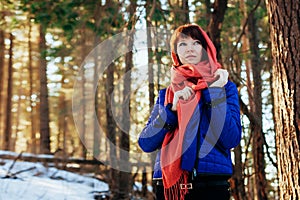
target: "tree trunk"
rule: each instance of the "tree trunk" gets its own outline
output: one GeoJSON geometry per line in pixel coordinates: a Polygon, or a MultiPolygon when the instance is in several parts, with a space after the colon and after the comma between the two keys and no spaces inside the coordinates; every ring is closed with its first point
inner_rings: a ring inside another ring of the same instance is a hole
{"type": "Polygon", "coordinates": [[[183,0],[181,1],[168,1],[172,12],[171,16],[173,16],[173,23],[172,23],[175,27],[176,28],[181,25],[186,24],[190,22],[189,17],[189,1],[187,0],[183,0]]]}
{"type": "MultiPolygon", "coordinates": [[[[241,200],[245,198],[246,196],[245,187],[245,183],[244,170],[242,160],[242,148],[240,144],[239,146],[234,149],[234,156],[235,160],[234,171],[232,178],[231,185],[232,195],[235,200],[241,200]]],[[[247,52],[249,48],[248,40],[246,36],[244,35],[243,34],[242,40],[242,44],[241,49],[242,47],[242,52],[247,52]]],[[[240,9],[243,14],[244,12],[244,18],[246,18],[247,17],[246,8],[244,0],[240,1],[240,9]]],[[[240,75],[237,76],[241,76],[241,69],[240,65],[237,64],[238,67],[236,67],[236,73],[240,75]]],[[[247,67],[249,64],[246,59],[245,64],[247,67]]],[[[246,195],[249,196],[249,194],[246,195]]]]}
{"type": "Polygon", "coordinates": [[[251,68],[253,80],[251,81],[253,84],[252,97],[249,98],[253,101],[252,106],[250,109],[254,115],[256,120],[255,122],[251,121],[250,124],[251,132],[253,135],[252,151],[253,151],[255,178],[255,193],[256,198],[260,200],[264,200],[268,199],[266,189],[267,182],[266,177],[265,171],[264,146],[264,139],[262,125],[262,99],[261,95],[262,91],[262,80],[261,76],[262,72],[262,64],[260,61],[259,47],[258,32],[255,13],[254,12],[249,15],[249,21],[248,25],[249,31],[249,40],[251,55],[251,64],[252,68],[251,68]]]}
{"type": "Polygon", "coordinates": [[[50,132],[49,121],[50,123],[49,116],[49,108],[48,97],[47,76],[47,71],[46,50],[46,44],[45,33],[45,29],[43,25],[41,25],[40,28],[40,41],[39,45],[40,57],[40,142],[40,153],[46,154],[50,153],[50,132]]]}
{"type": "Polygon", "coordinates": [[[96,116],[97,116],[93,121],[93,128],[94,132],[93,137],[93,156],[96,158],[98,158],[100,154],[100,131],[98,126],[99,124],[99,118],[101,115],[99,111],[99,100],[98,93],[99,95],[98,80],[98,70],[99,62],[97,54],[98,56],[98,49],[95,45],[98,44],[99,40],[99,36],[95,36],[94,40],[94,63],[95,63],[94,67],[93,86],[93,90],[95,93],[95,98],[94,102],[95,102],[94,108],[95,107],[96,116]]]}
{"type": "MultiPolygon", "coordinates": [[[[86,103],[85,86],[87,81],[86,80],[86,75],[85,72],[87,71],[83,68],[80,75],[81,77],[81,83],[80,81],[81,87],[81,91],[80,89],[82,99],[81,106],[80,114],[81,119],[80,121],[81,123],[80,127],[81,129],[79,133],[80,133],[81,143],[81,155],[85,160],[87,157],[87,150],[85,144],[86,146],[86,120],[86,103]]],[[[86,34],[85,27],[82,27],[80,30],[81,40],[80,40],[81,60],[79,61],[83,61],[84,60],[87,53],[86,40],[87,36],[86,34]]]]}
{"type": "Polygon", "coordinates": [[[206,12],[206,25],[208,26],[210,22],[211,16],[211,0],[205,0],[206,12]]]}
{"type": "Polygon", "coordinates": [[[110,179],[109,186],[111,190],[113,195],[113,199],[119,199],[114,195],[117,193],[119,186],[119,176],[118,172],[115,168],[117,165],[116,138],[116,122],[115,122],[112,110],[113,109],[111,105],[113,94],[112,96],[114,89],[114,63],[112,63],[107,67],[106,76],[107,74],[106,81],[106,111],[107,129],[106,134],[107,132],[107,137],[110,142],[109,143],[109,149],[108,149],[110,157],[110,165],[112,166],[110,169],[110,179]]]}
{"type": "MultiPolygon", "coordinates": [[[[65,144],[66,142],[66,130],[67,122],[68,108],[66,104],[66,97],[64,92],[62,91],[59,96],[58,101],[59,110],[58,111],[58,127],[57,144],[55,151],[63,150],[63,156],[66,156],[67,149],[65,144]]],[[[60,83],[61,83],[61,87],[64,88],[65,76],[62,72],[62,77],[60,83]]],[[[64,65],[64,58],[62,55],[62,65],[64,65]]]]}
{"type": "Polygon", "coordinates": [[[30,97],[30,112],[31,130],[31,137],[29,142],[30,148],[30,152],[33,153],[37,153],[36,145],[36,131],[35,112],[35,108],[33,98],[33,74],[34,74],[32,58],[32,50],[33,50],[31,41],[31,37],[32,27],[30,21],[27,23],[29,24],[28,41],[28,58],[29,76],[29,81],[30,93],[29,91],[30,97]]]}
{"type": "Polygon", "coordinates": [[[213,12],[211,13],[211,17],[210,22],[207,29],[208,34],[216,48],[217,52],[217,58],[220,63],[221,61],[221,39],[220,41],[221,31],[222,25],[227,7],[227,1],[229,0],[215,0],[214,4],[213,5],[213,12]]]}
{"type": "Polygon", "coordinates": [[[283,1],[275,0],[266,0],[266,2],[270,23],[270,27],[272,48],[273,66],[272,70],[273,76],[274,115],[276,138],[277,155],[279,182],[280,198],[285,200],[294,199],[292,200],[300,199],[299,175],[300,167],[299,163],[300,159],[299,147],[300,133],[300,78],[299,74],[300,64],[300,53],[299,49],[300,43],[300,29],[299,24],[300,8],[300,4],[299,0],[287,0],[283,1]]]}
{"type": "Polygon", "coordinates": [[[242,151],[241,144],[234,149],[234,160],[235,158],[234,172],[231,181],[232,196],[233,196],[235,200],[243,200],[243,199],[246,195],[244,182],[243,173],[242,153],[242,151]]]}
{"type": "MultiPolygon", "coordinates": [[[[12,116],[15,122],[13,125],[15,126],[15,130],[11,132],[10,151],[16,151],[16,147],[18,138],[20,137],[18,133],[22,131],[22,129],[20,126],[22,109],[21,111],[22,98],[18,98],[17,102],[15,106],[16,108],[16,112],[14,112],[13,116],[12,116]]],[[[18,97],[21,97],[22,96],[22,92],[23,88],[19,86],[16,92],[18,97]]],[[[23,74],[22,74],[20,75],[19,76],[17,82],[22,83],[22,80],[24,80],[23,74]]],[[[15,78],[14,80],[16,80],[15,78]]]]}
{"type": "MultiPolygon", "coordinates": [[[[133,55],[132,51],[129,51],[125,56],[125,61],[126,65],[125,70],[125,74],[123,86],[124,88],[123,92],[122,113],[122,126],[120,142],[120,150],[121,148],[120,155],[121,163],[126,164],[120,166],[120,180],[119,178],[120,194],[119,199],[124,199],[124,200],[129,198],[130,189],[132,184],[130,183],[131,177],[131,168],[129,159],[130,143],[129,133],[130,129],[130,107],[131,85],[131,70],[133,65],[132,61],[133,55]]],[[[128,49],[132,49],[133,45],[133,37],[134,31],[130,31],[132,35],[129,36],[128,49]]]]}
{"type": "MultiPolygon", "coordinates": [[[[4,73],[4,60],[5,46],[4,39],[5,35],[3,30],[0,29],[0,136],[4,135],[3,134],[2,129],[3,122],[2,124],[3,114],[3,93],[4,73]]],[[[4,15],[3,16],[4,18],[4,15]]]]}
{"type": "Polygon", "coordinates": [[[93,122],[94,122],[93,127],[94,131],[93,138],[93,157],[98,158],[100,154],[100,139],[99,120],[100,115],[101,117],[99,106],[99,97],[98,78],[99,80],[98,73],[98,68],[100,61],[98,56],[99,54],[97,46],[100,41],[99,31],[102,27],[101,28],[101,23],[103,19],[101,16],[101,13],[103,16],[104,10],[104,6],[103,8],[102,2],[100,2],[96,4],[94,12],[93,18],[95,22],[95,26],[96,30],[94,32],[94,69],[93,86],[93,90],[95,93],[95,106],[96,117],[93,122]]]}
{"type": "MultiPolygon", "coordinates": [[[[146,7],[146,14],[147,34],[147,42],[148,50],[147,48],[148,54],[148,85],[149,105],[149,109],[150,111],[153,107],[155,102],[154,80],[154,73],[153,66],[154,61],[153,57],[154,53],[150,47],[152,47],[152,36],[151,36],[153,28],[152,23],[152,17],[157,5],[156,6],[156,1],[147,0],[146,7]]],[[[154,166],[155,159],[155,155],[153,154],[151,154],[151,166],[154,166]]],[[[146,189],[145,185],[142,185],[143,190],[145,187],[146,189]]],[[[142,193],[146,193],[146,191],[142,191],[142,193]]],[[[154,185],[153,186],[154,190],[156,189],[154,185]]]]}
{"type": "Polygon", "coordinates": [[[153,10],[151,9],[155,9],[156,3],[155,5],[155,0],[153,4],[152,5],[150,0],[148,0],[146,6],[146,10],[147,16],[146,20],[147,24],[147,32],[148,58],[148,84],[149,92],[148,90],[149,96],[149,105],[150,109],[153,107],[154,103],[155,96],[154,95],[154,81],[153,62],[154,62],[153,57],[154,54],[151,48],[148,47],[152,47],[152,38],[151,34],[153,34],[152,31],[152,20],[153,10]]]}
{"type": "Polygon", "coordinates": [[[121,164],[124,163],[125,165],[120,165],[120,177],[119,181],[120,191],[120,199],[124,199],[124,200],[128,199],[131,192],[132,185],[131,180],[131,165],[129,165],[130,161],[130,139],[129,135],[130,129],[130,124],[131,98],[131,71],[133,67],[133,48],[135,29],[134,27],[136,23],[135,20],[136,18],[135,13],[137,5],[135,1],[131,1],[129,12],[130,19],[133,19],[129,23],[128,28],[130,32],[128,35],[127,47],[129,51],[125,56],[125,73],[123,85],[123,91],[122,114],[122,125],[120,141],[120,154],[121,164]]]}
{"type": "Polygon", "coordinates": [[[185,24],[190,23],[189,14],[190,14],[189,11],[189,1],[187,0],[182,0],[182,5],[183,15],[182,17],[185,24]]]}
{"type": "Polygon", "coordinates": [[[9,53],[8,72],[8,77],[7,92],[6,111],[6,117],[4,133],[4,142],[3,140],[4,145],[3,146],[4,150],[10,150],[11,137],[12,133],[12,128],[11,130],[12,124],[12,111],[11,113],[12,105],[12,89],[13,89],[12,85],[13,67],[13,49],[14,41],[14,37],[10,32],[10,44],[9,53]]]}

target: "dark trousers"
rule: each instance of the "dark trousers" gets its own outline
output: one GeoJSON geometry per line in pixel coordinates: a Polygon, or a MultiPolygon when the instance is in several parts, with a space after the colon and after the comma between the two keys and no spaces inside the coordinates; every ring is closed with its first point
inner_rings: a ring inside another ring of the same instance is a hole
{"type": "MultiPolygon", "coordinates": [[[[203,185],[197,186],[197,184],[196,183],[192,190],[189,190],[189,191],[185,198],[185,200],[195,200],[199,199],[204,200],[229,200],[230,198],[229,184],[219,185],[203,185]]],[[[157,186],[156,184],[156,200],[165,200],[164,195],[164,188],[162,184],[158,184],[157,186]]]]}
{"type": "Polygon", "coordinates": [[[164,195],[164,188],[162,184],[157,184],[156,187],[156,200],[165,200],[164,195]]]}

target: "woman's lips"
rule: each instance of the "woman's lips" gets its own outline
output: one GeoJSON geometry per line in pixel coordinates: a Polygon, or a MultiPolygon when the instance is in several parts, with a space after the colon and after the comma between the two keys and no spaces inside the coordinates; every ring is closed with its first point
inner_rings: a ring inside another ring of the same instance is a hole
{"type": "Polygon", "coordinates": [[[197,56],[191,55],[189,55],[185,57],[186,59],[191,58],[195,58],[197,56]]]}

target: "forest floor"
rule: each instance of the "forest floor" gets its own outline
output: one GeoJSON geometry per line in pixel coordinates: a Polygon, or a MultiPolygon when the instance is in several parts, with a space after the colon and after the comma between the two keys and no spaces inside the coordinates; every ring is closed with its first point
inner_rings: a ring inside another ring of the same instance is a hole
{"type": "MultiPolygon", "coordinates": [[[[0,189],[0,200],[69,200],[80,200],[107,199],[110,193],[108,184],[98,178],[92,173],[79,173],[63,170],[53,166],[45,166],[45,163],[38,162],[20,161],[21,154],[17,154],[14,152],[4,151],[0,151],[0,182],[1,180],[0,189]],[[8,160],[7,157],[14,157],[8,160]]],[[[138,197],[142,187],[141,183],[135,182],[133,189],[137,195],[132,195],[130,199],[139,200],[144,198],[138,197]]],[[[45,155],[36,155],[37,157],[41,158],[50,157],[45,155]]],[[[30,156],[33,154],[22,154],[23,157],[30,156]]],[[[147,190],[152,191],[151,186],[147,190]]]]}
{"type": "Polygon", "coordinates": [[[58,169],[54,167],[45,167],[40,163],[36,163],[20,161],[4,160],[2,158],[0,169],[1,184],[0,185],[0,200],[20,200],[18,199],[27,200],[33,200],[37,199],[48,200],[86,200],[95,199],[94,195],[102,191],[108,191],[109,189],[108,184],[95,178],[74,173],[58,169]]]}

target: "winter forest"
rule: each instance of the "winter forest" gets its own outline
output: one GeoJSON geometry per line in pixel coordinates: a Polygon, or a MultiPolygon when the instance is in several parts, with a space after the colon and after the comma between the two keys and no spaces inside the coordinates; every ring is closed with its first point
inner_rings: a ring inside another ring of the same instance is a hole
{"type": "Polygon", "coordinates": [[[206,31],[216,47],[218,60],[229,73],[229,79],[238,86],[242,128],[242,140],[239,146],[232,150],[232,156],[234,173],[230,181],[231,199],[235,200],[300,199],[300,153],[299,149],[300,133],[300,4],[299,0],[162,0],[100,0],[53,0],[49,1],[27,0],[1,0],[0,5],[0,170],[1,177],[0,199],[154,199],[152,176],[154,154],[142,152],[137,143],[138,136],[148,120],[149,115],[157,97],[158,91],[169,84],[171,63],[169,41],[173,30],[180,25],[188,23],[196,23],[206,31]],[[44,190],[38,195],[40,185],[44,190]]]}

